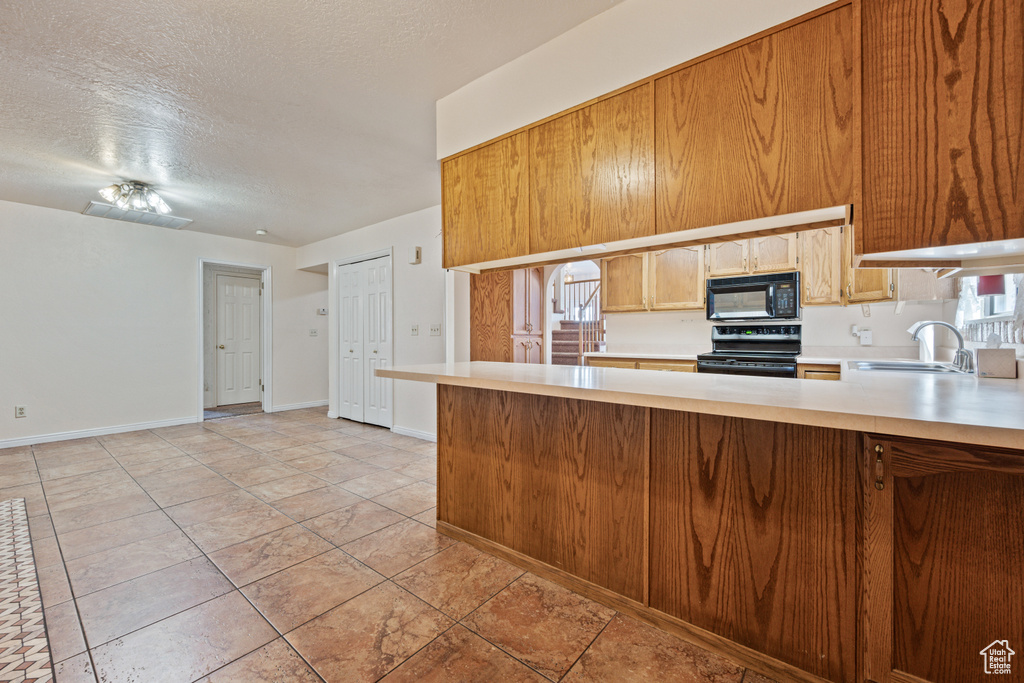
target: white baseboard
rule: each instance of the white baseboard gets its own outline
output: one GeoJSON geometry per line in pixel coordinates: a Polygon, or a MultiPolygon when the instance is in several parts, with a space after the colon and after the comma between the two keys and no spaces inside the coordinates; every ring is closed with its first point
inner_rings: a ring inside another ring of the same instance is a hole
{"type": "Polygon", "coordinates": [[[102,436],[113,434],[189,424],[201,422],[196,416],[125,425],[79,430],[0,440],[0,449],[7,448],[83,438],[102,436]]]}
{"type": "Polygon", "coordinates": [[[391,430],[394,433],[437,443],[437,438],[436,434],[397,426],[393,426],[391,430]]]}
{"type": "Polygon", "coordinates": [[[314,401],[302,403],[279,405],[273,406],[271,412],[277,412],[327,406],[329,402],[326,400],[322,400],[318,401],[314,401]]]}

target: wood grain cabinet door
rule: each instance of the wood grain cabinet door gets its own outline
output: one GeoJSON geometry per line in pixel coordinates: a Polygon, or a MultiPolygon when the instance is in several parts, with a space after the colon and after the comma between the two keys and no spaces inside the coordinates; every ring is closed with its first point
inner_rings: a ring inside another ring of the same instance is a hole
{"type": "Polygon", "coordinates": [[[1020,0],[863,0],[861,12],[863,59],[863,210],[858,220],[862,225],[861,254],[1020,238],[1024,238],[1024,5],[1020,0]]]}
{"type": "MultiPolygon", "coordinates": [[[[960,444],[880,437],[865,439],[864,466],[867,483],[864,560],[865,629],[862,680],[949,683],[992,680],[986,673],[984,650],[995,641],[1007,641],[1018,653],[1024,640],[1024,510],[1024,451],[989,448],[960,444]]],[[[1011,674],[1020,677],[1017,656],[1010,658],[1011,674]]]]}
{"type": "Polygon", "coordinates": [[[708,261],[708,277],[715,277],[747,274],[749,270],[749,240],[739,240],[741,241],[721,242],[708,245],[707,257],[708,261]]]}
{"type": "Polygon", "coordinates": [[[799,262],[799,233],[794,234],[773,235],[750,239],[750,247],[751,265],[750,272],[755,274],[790,271],[797,270],[799,262]]]}
{"type": "Polygon", "coordinates": [[[653,85],[645,84],[535,127],[529,131],[531,204],[530,253],[537,253],[609,242],[654,234],[654,150],[652,105],[653,85]]]}
{"type": "Polygon", "coordinates": [[[705,249],[704,245],[651,252],[648,257],[648,286],[649,306],[650,310],[682,310],[703,309],[705,304],[705,249]]]}
{"type": "Polygon", "coordinates": [[[528,200],[527,133],[520,133],[442,163],[443,268],[525,255],[529,252],[529,211],[528,200]]]}
{"type": "Polygon", "coordinates": [[[470,361],[512,362],[514,349],[511,342],[513,299],[512,272],[508,271],[490,272],[470,275],[470,361]]]}
{"type": "Polygon", "coordinates": [[[655,82],[657,217],[658,233],[664,233],[852,203],[856,163],[854,152],[854,77],[856,69],[851,5],[847,5],[791,26],[661,78],[655,82]]]}
{"type": "Polygon", "coordinates": [[[543,312],[544,308],[543,291],[543,268],[526,268],[512,271],[512,335],[534,335],[541,334],[543,330],[543,312]]]}
{"type": "Polygon", "coordinates": [[[800,233],[801,255],[800,267],[802,286],[802,305],[834,305],[842,303],[842,289],[844,273],[842,258],[842,228],[826,228],[800,233]]]}
{"type": "Polygon", "coordinates": [[[892,269],[868,268],[854,268],[854,236],[857,226],[845,226],[844,231],[844,251],[843,260],[844,274],[843,293],[848,303],[866,303],[893,300],[896,296],[896,270],[892,269]]]}
{"type": "Polygon", "coordinates": [[[648,260],[646,254],[634,254],[601,260],[601,298],[602,312],[639,311],[647,309],[647,280],[648,260]]]}

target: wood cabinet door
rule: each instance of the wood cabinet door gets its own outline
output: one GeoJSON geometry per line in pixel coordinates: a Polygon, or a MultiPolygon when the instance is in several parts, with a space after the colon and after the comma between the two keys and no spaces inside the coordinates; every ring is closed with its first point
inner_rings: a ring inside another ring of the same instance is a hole
{"type": "Polygon", "coordinates": [[[637,368],[643,370],[650,370],[680,372],[697,373],[696,361],[659,361],[655,362],[649,361],[637,361],[637,368]]]}
{"type": "Polygon", "coordinates": [[[538,126],[529,131],[531,204],[530,253],[537,253],[654,235],[654,152],[652,104],[653,85],[645,84],[538,126]]]}
{"type": "Polygon", "coordinates": [[[802,284],[802,305],[834,305],[842,303],[842,290],[844,274],[842,256],[843,229],[838,227],[808,231],[800,233],[801,255],[800,267],[802,284]]]}
{"type": "Polygon", "coordinates": [[[591,357],[587,359],[587,365],[593,367],[619,368],[632,369],[637,369],[637,361],[632,360],[595,358],[591,357]]]}
{"type": "Polygon", "coordinates": [[[1024,238],[1024,175],[1021,171],[1024,134],[1024,4],[1018,0],[865,0],[862,4],[863,86],[863,209],[857,221],[862,225],[861,254],[1018,238],[1024,238]]]}
{"type": "Polygon", "coordinates": [[[708,277],[714,277],[736,275],[743,275],[749,272],[748,266],[749,240],[736,241],[715,243],[708,245],[707,255],[708,261],[708,277]]]}
{"type": "Polygon", "coordinates": [[[514,335],[512,338],[513,357],[512,362],[519,363],[531,363],[538,364],[543,363],[542,345],[542,341],[540,337],[532,335],[514,335]]]}
{"type": "Polygon", "coordinates": [[[512,271],[512,335],[535,335],[543,332],[543,312],[544,308],[543,293],[543,268],[528,268],[512,271]]]}
{"type": "Polygon", "coordinates": [[[529,254],[529,227],[527,137],[525,132],[498,141],[492,144],[446,161],[442,165],[443,267],[448,268],[529,254]]]}
{"type": "Polygon", "coordinates": [[[784,29],[661,78],[655,84],[657,220],[658,232],[669,232],[852,203],[856,164],[854,150],[854,79],[856,71],[852,7],[847,5],[784,29]]]}
{"type": "Polygon", "coordinates": [[[750,254],[752,262],[750,272],[755,274],[790,271],[797,270],[799,263],[799,233],[775,235],[750,239],[750,254]]]}
{"type": "MultiPolygon", "coordinates": [[[[864,602],[864,666],[860,680],[953,683],[988,680],[983,651],[996,640],[1007,641],[1015,650],[1024,639],[1024,554],[1021,550],[1024,526],[1024,451],[949,443],[866,436],[863,459],[865,481],[864,602]]],[[[1017,657],[1010,657],[1010,665],[1019,678],[1017,657]]]]}
{"type": "Polygon", "coordinates": [[[857,226],[845,226],[844,231],[844,254],[843,258],[844,274],[843,293],[847,298],[847,303],[866,303],[893,300],[896,296],[896,271],[892,269],[866,268],[854,268],[854,232],[857,226]]]}
{"type": "Polygon", "coordinates": [[[705,304],[705,247],[703,245],[651,252],[648,256],[648,286],[649,306],[650,310],[678,310],[703,309],[705,304]]]}
{"type": "Polygon", "coordinates": [[[513,362],[513,346],[511,342],[512,328],[512,270],[470,275],[470,361],[513,362]]]}
{"type": "Polygon", "coordinates": [[[634,254],[601,260],[601,303],[603,312],[641,311],[647,309],[647,254],[634,254]]]}

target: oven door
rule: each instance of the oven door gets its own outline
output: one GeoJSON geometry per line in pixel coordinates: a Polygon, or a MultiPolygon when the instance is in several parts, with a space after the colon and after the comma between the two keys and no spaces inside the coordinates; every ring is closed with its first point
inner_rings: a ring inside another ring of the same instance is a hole
{"type": "Polygon", "coordinates": [[[730,285],[719,285],[708,282],[706,312],[708,320],[726,321],[731,320],[769,320],[775,318],[774,301],[774,285],[769,283],[730,285]]]}
{"type": "Polygon", "coordinates": [[[737,375],[792,378],[797,378],[796,363],[774,363],[752,364],[740,364],[733,361],[721,360],[698,360],[697,367],[697,373],[704,373],[737,375]]]}

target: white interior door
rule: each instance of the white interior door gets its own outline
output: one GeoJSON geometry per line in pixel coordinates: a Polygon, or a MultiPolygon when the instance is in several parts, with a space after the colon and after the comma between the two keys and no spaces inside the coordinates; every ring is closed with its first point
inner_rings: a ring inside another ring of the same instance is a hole
{"type": "Polygon", "coordinates": [[[363,348],[364,311],[362,285],[363,279],[363,264],[357,263],[339,267],[338,274],[340,313],[340,400],[339,417],[360,421],[364,420],[363,382],[365,371],[363,348]]]}
{"type": "Polygon", "coordinates": [[[393,422],[391,399],[392,380],[375,376],[375,370],[389,368],[391,364],[392,330],[392,302],[390,257],[384,257],[362,263],[364,270],[366,313],[365,336],[366,362],[364,422],[391,428],[393,422]]]}
{"type": "Polygon", "coordinates": [[[217,405],[229,405],[261,401],[261,330],[260,279],[248,277],[217,275],[217,405]]]}

